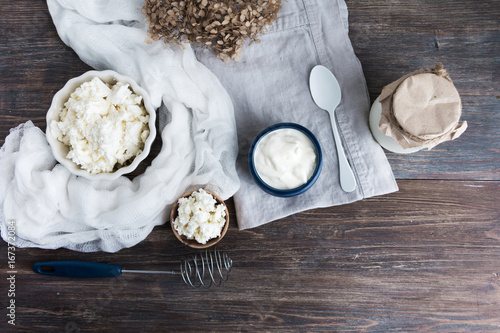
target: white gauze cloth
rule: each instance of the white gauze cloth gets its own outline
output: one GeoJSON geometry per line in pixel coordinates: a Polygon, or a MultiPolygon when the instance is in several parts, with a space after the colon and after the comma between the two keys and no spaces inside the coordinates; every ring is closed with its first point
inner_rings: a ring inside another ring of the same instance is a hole
{"type": "Polygon", "coordinates": [[[30,121],[12,129],[0,151],[0,212],[1,234],[6,242],[10,224],[16,227],[16,247],[36,247],[48,249],[65,248],[85,252],[98,251],[115,252],[123,248],[132,246],[143,240],[155,226],[166,223],[173,202],[186,190],[202,186],[217,193],[224,199],[231,197],[240,187],[235,167],[238,152],[235,121],[231,99],[216,77],[203,65],[197,61],[189,44],[184,51],[176,47],[169,48],[161,41],[145,44],[146,32],[145,16],[140,12],[144,1],[98,0],[92,1],[48,0],[48,6],[59,35],[68,46],[72,47],[84,62],[99,70],[110,69],[131,77],[149,92],[153,106],[158,109],[162,144],[162,150],[145,173],[131,180],[123,176],[114,181],[90,181],[73,175],[64,167],[56,163],[43,132],[30,121]]]}

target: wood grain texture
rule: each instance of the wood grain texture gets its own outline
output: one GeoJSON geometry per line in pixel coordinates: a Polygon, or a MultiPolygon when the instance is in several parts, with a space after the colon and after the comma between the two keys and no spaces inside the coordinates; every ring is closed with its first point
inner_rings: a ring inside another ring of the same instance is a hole
{"type": "MultiPolygon", "coordinates": [[[[118,328],[149,331],[194,331],[201,328],[210,331],[381,331],[395,330],[412,331],[497,331],[500,324],[500,242],[499,210],[495,206],[500,185],[495,182],[476,182],[404,180],[399,182],[400,192],[382,197],[368,199],[345,206],[320,209],[298,214],[252,230],[238,231],[234,221],[219,247],[228,251],[235,262],[228,281],[220,287],[208,289],[193,289],[174,276],[124,274],[116,278],[91,280],[48,277],[35,274],[30,268],[34,262],[52,260],[89,260],[119,264],[128,269],[176,269],[183,256],[190,251],[176,240],[168,226],[159,227],[141,244],[114,254],[98,253],[85,254],[64,250],[19,249],[17,253],[18,266],[17,296],[19,329],[59,331],[69,328],[102,331],[118,328]]],[[[231,219],[235,221],[234,206],[229,202],[231,219]]],[[[0,289],[6,288],[2,279],[0,289]]]]}
{"type": "MultiPolygon", "coordinates": [[[[444,64],[462,97],[463,109],[463,119],[469,122],[469,129],[457,140],[439,145],[430,151],[425,150],[416,154],[409,155],[387,154],[396,177],[402,179],[445,179],[500,180],[500,168],[496,158],[500,150],[500,59],[497,54],[500,41],[500,0],[483,1],[480,6],[473,0],[451,0],[436,2],[428,0],[421,0],[410,3],[402,1],[347,0],[350,18],[350,37],[355,51],[362,64],[372,101],[377,97],[383,87],[405,74],[422,67],[432,67],[437,61],[444,64]]],[[[1,17],[0,28],[4,37],[0,43],[0,108],[2,112],[2,121],[0,125],[0,145],[11,128],[28,120],[45,130],[45,113],[49,106],[53,95],[71,78],[77,76],[91,68],[79,60],[77,55],[59,39],[44,1],[12,1],[2,0],[2,11],[9,14],[1,17]]],[[[153,148],[153,158],[162,146],[158,139],[153,148]]],[[[143,172],[145,168],[142,164],[136,174],[143,172]]]]}
{"type": "Polygon", "coordinates": [[[388,157],[395,174],[399,178],[412,179],[464,179],[499,180],[500,169],[496,158],[500,150],[500,60],[499,56],[500,34],[500,0],[478,2],[469,0],[445,1],[422,0],[418,1],[392,1],[348,0],[350,20],[350,37],[355,51],[362,64],[372,101],[379,95],[383,87],[404,75],[420,68],[429,68],[440,61],[447,70],[462,98],[463,110],[462,119],[467,121],[469,126],[466,132],[459,138],[454,141],[441,144],[430,151],[425,150],[417,154],[403,155],[388,153],[388,157]]]}
{"type": "MultiPolygon", "coordinates": [[[[222,287],[208,289],[191,289],[175,276],[125,275],[108,279],[77,280],[42,276],[32,272],[33,262],[53,260],[86,260],[118,264],[127,269],[176,269],[183,257],[191,251],[175,239],[168,225],[156,227],[146,240],[134,247],[114,253],[79,253],[67,250],[16,249],[16,328],[7,324],[5,309],[7,298],[7,243],[0,242],[0,320],[0,332],[174,331],[253,332],[271,331],[282,332],[385,332],[389,331],[496,332],[500,331],[500,261],[499,154],[500,72],[499,43],[500,1],[446,0],[441,1],[348,0],[351,43],[362,64],[373,102],[384,86],[410,71],[442,62],[459,90],[463,103],[463,119],[469,121],[469,129],[458,139],[412,155],[387,154],[398,181],[399,192],[346,205],[303,212],[254,229],[242,231],[237,230],[233,201],[228,201],[231,226],[220,247],[228,251],[235,263],[229,279],[222,287]]],[[[0,1],[0,145],[13,127],[31,120],[44,131],[46,112],[53,96],[68,80],[90,69],[58,37],[44,1],[0,1]]],[[[162,146],[157,139],[150,157],[134,174],[142,173],[162,146]]]]}

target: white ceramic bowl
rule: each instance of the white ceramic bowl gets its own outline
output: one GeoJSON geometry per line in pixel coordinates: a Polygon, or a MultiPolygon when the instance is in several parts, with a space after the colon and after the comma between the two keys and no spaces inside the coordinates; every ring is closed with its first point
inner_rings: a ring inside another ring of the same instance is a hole
{"type": "Polygon", "coordinates": [[[90,180],[113,180],[136,169],[140,162],[144,160],[150,152],[151,146],[156,136],[156,129],[155,124],[156,118],[156,114],[155,110],[151,104],[149,94],[135,82],[132,78],[122,75],[110,70],[103,71],[89,71],[78,77],[69,80],[62,89],[55,94],[46,116],[46,137],[56,160],[74,174],[90,180]],[[92,174],[85,170],[71,160],[66,157],[69,151],[69,147],[52,135],[50,125],[53,120],[58,121],[60,113],[72,93],[83,83],[91,80],[95,77],[99,77],[103,82],[114,85],[117,81],[128,83],[134,92],[134,93],[142,96],[145,109],[149,114],[149,129],[150,133],[145,143],[143,151],[128,165],[117,170],[111,173],[106,173],[92,174]]]}

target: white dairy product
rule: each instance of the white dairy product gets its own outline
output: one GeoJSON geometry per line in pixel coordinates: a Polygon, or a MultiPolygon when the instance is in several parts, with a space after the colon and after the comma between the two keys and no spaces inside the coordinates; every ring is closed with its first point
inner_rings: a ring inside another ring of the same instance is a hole
{"type": "Polygon", "coordinates": [[[305,134],[298,130],[289,128],[283,128],[271,132],[263,137],[257,145],[254,154],[254,165],[259,176],[265,183],[273,188],[283,190],[296,188],[306,183],[313,174],[316,166],[317,160],[316,150],[312,142],[305,134]]]}
{"type": "Polygon", "coordinates": [[[142,102],[142,96],[134,94],[128,84],[119,82],[112,86],[101,81],[98,77],[94,77],[91,81],[85,82],[73,92],[61,111],[59,121],[54,121],[50,124],[52,134],[60,141],[70,147],[67,157],[84,169],[91,173],[98,173],[111,172],[120,167],[125,165],[142,152],[145,142],[149,135],[149,116],[142,102]]]}
{"type": "Polygon", "coordinates": [[[188,197],[178,199],[178,215],[173,224],[175,229],[180,235],[184,235],[189,239],[194,239],[201,244],[206,244],[209,240],[220,236],[223,228],[226,222],[226,213],[224,204],[217,204],[216,200],[213,196],[202,189],[197,190],[188,197]]]}

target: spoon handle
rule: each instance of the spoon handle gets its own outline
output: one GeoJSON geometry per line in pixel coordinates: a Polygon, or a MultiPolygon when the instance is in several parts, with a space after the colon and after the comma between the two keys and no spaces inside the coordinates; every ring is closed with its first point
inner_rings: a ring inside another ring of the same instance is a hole
{"type": "Polygon", "coordinates": [[[342,144],[338,130],[338,127],[334,112],[329,113],[335,141],[339,163],[339,171],[341,188],[346,192],[351,192],[355,190],[356,186],[356,180],[353,172],[346,157],[342,144]]]}

